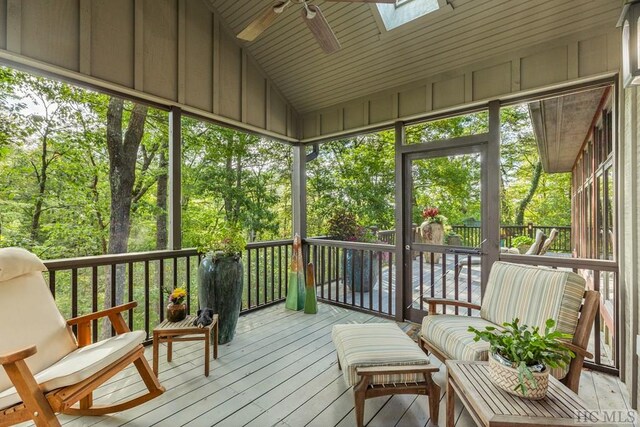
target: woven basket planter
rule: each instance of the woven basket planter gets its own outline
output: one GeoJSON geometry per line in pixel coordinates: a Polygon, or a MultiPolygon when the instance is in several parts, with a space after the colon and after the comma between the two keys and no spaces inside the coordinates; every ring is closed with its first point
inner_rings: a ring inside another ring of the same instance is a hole
{"type": "Polygon", "coordinates": [[[544,398],[547,392],[549,380],[549,371],[547,368],[542,372],[533,372],[533,376],[537,382],[535,388],[530,379],[524,378],[525,385],[527,389],[527,394],[523,395],[520,387],[516,388],[519,384],[518,373],[517,369],[510,367],[504,365],[498,361],[490,353],[489,360],[489,370],[490,378],[495,385],[509,393],[525,398],[533,400],[539,400],[544,398]]]}

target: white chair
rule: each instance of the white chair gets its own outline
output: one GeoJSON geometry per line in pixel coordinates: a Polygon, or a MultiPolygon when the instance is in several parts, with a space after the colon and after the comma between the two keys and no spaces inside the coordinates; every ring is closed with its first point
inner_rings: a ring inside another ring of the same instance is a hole
{"type": "Polygon", "coordinates": [[[60,426],[55,413],[79,415],[101,415],[121,411],[143,403],[163,393],[164,389],[157,380],[144,356],[143,341],[146,333],[140,331],[130,332],[121,313],[136,306],[134,302],[65,321],[59,311],[42,275],[46,268],[37,256],[23,249],[15,248],[0,249],[0,294],[5,303],[0,313],[0,364],[4,367],[0,371],[0,425],[9,425],[31,420],[38,426],[60,426]],[[93,406],[92,394],[93,390],[133,362],[149,392],[121,403],[105,406],[93,406]],[[102,317],[108,317],[117,335],[102,341],[91,343],[91,322],[102,317]],[[71,326],[77,326],[77,338],[72,332],[71,326]]]}

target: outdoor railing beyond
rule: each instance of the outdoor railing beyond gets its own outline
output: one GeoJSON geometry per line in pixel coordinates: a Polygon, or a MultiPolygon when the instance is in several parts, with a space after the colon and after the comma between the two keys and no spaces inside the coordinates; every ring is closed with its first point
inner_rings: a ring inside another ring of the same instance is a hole
{"type": "Polygon", "coordinates": [[[339,241],[317,238],[307,238],[305,242],[305,253],[308,260],[313,263],[318,299],[328,303],[342,306],[361,311],[372,312],[383,317],[393,317],[395,313],[395,246],[384,244],[339,241]]]}
{"type": "MultiPolygon", "coordinates": [[[[197,271],[201,257],[195,249],[183,249],[84,257],[45,261],[48,271],[45,275],[51,292],[65,318],[69,318],[103,309],[104,307],[132,301],[138,301],[138,307],[127,312],[126,317],[130,329],[145,330],[149,341],[154,326],[164,319],[168,295],[171,289],[182,286],[186,288],[189,296],[186,302],[189,314],[195,312],[198,306],[198,290],[197,271]],[[108,288],[109,304],[104,303],[108,288]]],[[[244,282],[242,312],[247,312],[284,300],[286,296],[288,273],[288,262],[291,252],[292,240],[248,243],[243,255],[244,269],[244,282]]],[[[104,330],[105,324],[95,321],[92,328],[94,341],[100,336],[113,334],[112,330],[104,330]]]]}

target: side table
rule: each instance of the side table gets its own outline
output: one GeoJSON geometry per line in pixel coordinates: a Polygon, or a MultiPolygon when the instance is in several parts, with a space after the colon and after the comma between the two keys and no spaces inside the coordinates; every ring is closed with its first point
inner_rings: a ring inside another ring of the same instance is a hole
{"type": "MultiPolygon", "coordinates": [[[[454,397],[457,395],[474,420],[478,425],[486,427],[509,426],[572,426],[587,425],[584,417],[589,411],[582,399],[556,379],[550,376],[547,396],[540,400],[529,400],[515,396],[500,389],[491,382],[488,370],[488,362],[458,361],[446,360],[447,372],[446,411],[447,427],[454,427],[454,397]]],[[[603,426],[607,424],[597,424],[603,426]]]]}
{"type": "Polygon", "coordinates": [[[218,315],[214,314],[212,323],[204,328],[199,328],[193,324],[196,318],[194,315],[190,315],[180,322],[171,322],[165,320],[154,328],[153,333],[153,371],[158,376],[158,354],[159,344],[163,342],[167,342],[167,361],[171,363],[172,357],[172,346],[173,342],[197,341],[204,341],[205,345],[205,362],[204,366],[205,376],[209,377],[210,357],[210,344],[212,330],[214,336],[213,341],[214,359],[218,358],[218,315]]]}

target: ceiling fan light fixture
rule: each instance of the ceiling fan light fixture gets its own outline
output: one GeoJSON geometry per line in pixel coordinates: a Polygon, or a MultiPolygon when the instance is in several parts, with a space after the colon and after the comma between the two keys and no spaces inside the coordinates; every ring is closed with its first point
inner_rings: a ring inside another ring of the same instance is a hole
{"type": "Polygon", "coordinates": [[[290,4],[290,0],[286,1],[283,1],[278,3],[273,7],[273,11],[278,14],[282,13],[286,7],[290,4]]]}
{"type": "Polygon", "coordinates": [[[315,18],[317,13],[316,11],[310,9],[306,1],[303,4],[306,12],[305,17],[310,20],[315,18]]]}

